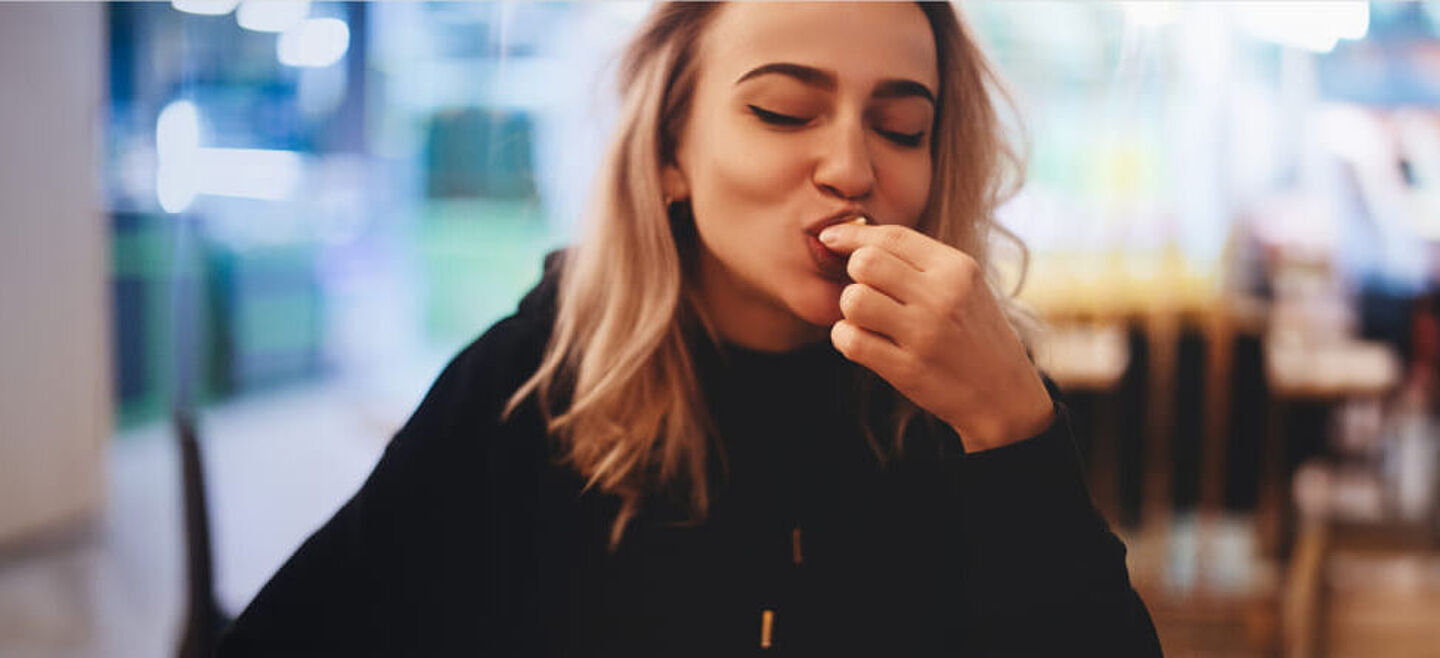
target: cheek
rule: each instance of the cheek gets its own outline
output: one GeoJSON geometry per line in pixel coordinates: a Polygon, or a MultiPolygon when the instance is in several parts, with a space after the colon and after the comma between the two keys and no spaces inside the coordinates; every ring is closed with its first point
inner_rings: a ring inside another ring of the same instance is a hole
{"type": "Polygon", "coordinates": [[[761,133],[733,119],[713,122],[720,128],[710,133],[713,137],[707,144],[708,157],[698,164],[712,180],[715,189],[726,201],[742,204],[761,204],[772,206],[794,192],[805,179],[805,163],[794,143],[761,133]]]}
{"type": "Polygon", "coordinates": [[[924,210],[929,196],[932,172],[930,157],[900,157],[886,163],[886,175],[882,178],[883,193],[894,205],[897,216],[903,218],[905,225],[912,226],[916,224],[920,215],[924,210]]]}
{"type": "Polygon", "coordinates": [[[723,243],[748,245],[747,249],[766,248],[780,232],[798,230],[779,211],[805,180],[805,167],[794,146],[781,140],[759,136],[735,120],[713,115],[700,115],[705,124],[690,134],[697,138],[687,152],[695,213],[702,237],[715,249],[723,243]]]}

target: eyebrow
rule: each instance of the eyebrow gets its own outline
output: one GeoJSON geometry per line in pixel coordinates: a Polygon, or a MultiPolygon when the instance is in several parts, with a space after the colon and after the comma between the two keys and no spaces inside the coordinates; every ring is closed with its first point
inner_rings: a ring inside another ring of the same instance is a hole
{"type": "MultiPolygon", "coordinates": [[[[743,82],[763,75],[772,74],[784,75],[795,79],[804,84],[827,91],[834,91],[837,87],[836,77],[832,72],[808,66],[792,63],[778,62],[761,65],[747,72],[736,81],[737,85],[743,82]]],[[[878,83],[872,93],[874,97],[888,99],[910,97],[920,97],[929,101],[933,106],[936,102],[935,96],[928,87],[918,82],[907,79],[886,79],[878,83]]]]}

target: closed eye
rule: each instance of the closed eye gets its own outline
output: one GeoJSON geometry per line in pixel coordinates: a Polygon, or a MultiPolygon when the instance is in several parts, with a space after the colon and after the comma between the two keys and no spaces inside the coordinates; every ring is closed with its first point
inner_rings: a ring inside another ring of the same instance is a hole
{"type": "MultiPolygon", "coordinates": [[[[753,104],[747,106],[757,117],[766,123],[773,125],[787,127],[799,127],[809,123],[810,119],[786,115],[767,110],[753,104]]],[[[903,147],[916,147],[920,145],[925,135],[924,131],[913,133],[902,133],[877,129],[878,134],[903,147]]]]}
{"type": "Polygon", "coordinates": [[[881,135],[895,143],[901,146],[908,147],[915,147],[919,146],[925,134],[923,131],[915,133],[900,133],[881,130],[877,130],[881,135]]]}
{"type": "Polygon", "coordinates": [[[765,122],[774,125],[794,127],[802,126],[809,122],[809,119],[781,114],[770,111],[754,105],[746,106],[760,119],[765,122]]]}

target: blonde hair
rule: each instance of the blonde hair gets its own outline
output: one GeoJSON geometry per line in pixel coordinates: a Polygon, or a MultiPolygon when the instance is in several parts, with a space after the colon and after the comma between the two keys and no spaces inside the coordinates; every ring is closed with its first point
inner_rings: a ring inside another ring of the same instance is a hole
{"type": "MultiPolygon", "coordinates": [[[[609,534],[613,550],[648,493],[683,491],[695,519],[703,519],[709,507],[708,438],[715,433],[688,342],[701,337],[719,343],[694,293],[695,238],[693,220],[683,207],[667,207],[660,174],[673,157],[696,88],[698,41],[720,4],[664,2],[654,9],[622,56],[619,81],[623,99],[618,128],[604,159],[581,241],[567,252],[561,265],[555,324],[538,369],[511,397],[503,413],[507,417],[527,398],[534,394],[551,435],[560,440],[565,460],[586,479],[586,487],[619,496],[622,504],[609,534]]],[[[1009,145],[991,97],[1001,92],[999,80],[949,3],[920,3],[936,40],[941,86],[932,143],[933,175],[929,201],[916,229],[962,250],[990,271],[988,240],[994,230],[1019,243],[993,220],[993,211],[1020,181],[1021,163],[1009,145]]],[[[863,373],[866,394],[890,399],[896,454],[910,420],[929,416],[868,371],[863,373]]],[[[864,432],[882,461],[887,457],[866,422],[864,432]]],[[[997,295],[1012,310],[1008,295],[997,295]]]]}

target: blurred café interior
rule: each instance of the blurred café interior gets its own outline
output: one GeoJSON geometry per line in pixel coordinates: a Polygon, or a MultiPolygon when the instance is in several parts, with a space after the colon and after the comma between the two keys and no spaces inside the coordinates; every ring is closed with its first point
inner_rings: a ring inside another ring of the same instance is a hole
{"type": "MultiPolygon", "coordinates": [[[[263,0],[178,0],[150,3],[0,3],[0,581],[0,656],[175,656],[199,618],[237,613],[293,549],[355,490],[448,358],[513,306],[538,277],[543,254],[569,241],[615,113],[613,54],[646,13],[649,3],[333,3],[263,0]]],[[[1440,656],[1440,75],[1440,2],[992,2],[961,5],[1011,86],[1026,145],[1027,181],[999,216],[1030,248],[1024,282],[1019,251],[1007,255],[1005,275],[1046,325],[1033,346],[1037,360],[1067,392],[1096,503],[1128,543],[1131,572],[1171,656],[1440,656]]]]}

